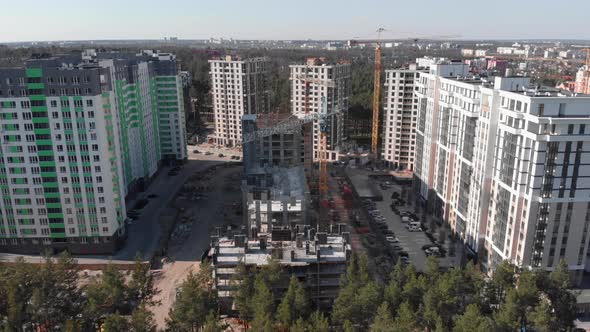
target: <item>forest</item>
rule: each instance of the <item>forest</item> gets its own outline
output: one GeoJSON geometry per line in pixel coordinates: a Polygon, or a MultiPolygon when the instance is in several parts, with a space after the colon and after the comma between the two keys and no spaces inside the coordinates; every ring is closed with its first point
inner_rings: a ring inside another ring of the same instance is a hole
{"type": "MultiPolygon", "coordinates": [[[[575,296],[569,289],[571,285],[564,261],[552,272],[521,270],[506,262],[500,263],[492,278],[487,278],[470,262],[464,268],[440,269],[435,259],[429,259],[426,273],[418,273],[412,265],[396,264],[384,285],[377,283],[367,267],[367,256],[353,255],[346,272],[341,279],[341,291],[330,312],[316,311],[304,286],[296,277],[291,277],[287,291],[279,295],[273,286],[282,278],[289,278],[275,260],[259,269],[249,269],[242,265],[238,266],[234,280],[236,289],[234,296],[238,317],[253,331],[288,331],[292,332],[319,331],[401,331],[452,331],[459,332],[482,331],[513,331],[524,329],[542,332],[571,330],[575,316],[575,296]]],[[[96,331],[101,328],[105,331],[153,332],[157,330],[150,308],[159,304],[153,298],[160,291],[155,288],[149,267],[138,258],[130,272],[123,272],[112,263],[98,275],[88,276],[80,271],[75,261],[65,253],[56,258],[46,257],[43,265],[27,264],[22,259],[11,265],[0,265],[0,331],[96,331]]],[[[166,331],[184,332],[203,331],[222,331],[224,327],[217,317],[218,309],[216,292],[212,287],[212,266],[207,261],[201,265],[198,273],[190,273],[178,289],[177,297],[166,321],[166,331]]]]}

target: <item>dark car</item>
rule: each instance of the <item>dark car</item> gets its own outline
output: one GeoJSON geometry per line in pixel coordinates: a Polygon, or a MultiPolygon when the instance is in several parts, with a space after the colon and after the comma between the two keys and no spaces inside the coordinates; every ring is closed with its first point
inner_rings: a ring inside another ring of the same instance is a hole
{"type": "Polygon", "coordinates": [[[383,234],[389,236],[393,236],[395,235],[393,231],[389,229],[385,229],[387,230],[383,230],[383,234]]]}
{"type": "Polygon", "coordinates": [[[218,157],[224,157],[224,154],[220,153],[219,152],[218,157]]]}
{"type": "Polygon", "coordinates": [[[205,155],[212,155],[213,153],[209,151],[205,152],[205,155]]]}
{"type": "Polygon", "coordinates": [[[192,152],[195,154],[200,154],[200,151],[198,150],[193,150],[192,152]]]}
{"type": "Polygon", "coordinates": [[[159,197],[159,195],[155,194],[149,194],[147,197],[151,199],[159,197]]]}

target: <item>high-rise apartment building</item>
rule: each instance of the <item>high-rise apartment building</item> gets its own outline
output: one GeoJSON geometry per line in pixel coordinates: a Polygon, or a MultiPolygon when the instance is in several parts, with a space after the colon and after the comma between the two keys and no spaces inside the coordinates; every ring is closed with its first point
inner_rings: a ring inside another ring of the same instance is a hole
{"type": "Polygon", "coordinates": [[[568,265],[576,282],[580,281],[586,262],[590,216],[590,168],[584,166],[590,159],[590,118],[590,97],[574,96],[555,89],[530,89],[528,77],[497,77],[492,81],[468,76],[451,64],[432,65],[428,73],[424,73],[416,83],[419,108],[415,168],[416,192],[431,205],[435,213],[448,223],[473,251],[477,251],[483,266],[491,271],[503,260],[508,260],[519,266],[552,270],[562,258],[568,265]],[[455,73],[444,79],[442,73],[455,73]]]}
{"type": "MultiPolygon", "coordinates": [[[[331,162],[339,159],[339,145],[344,140],[343,129],[343,117],[349,106],[348,99],[351,93],[351,68],[350,63],[327,64],[324,59],[316,58],[310,58],[305,65],[290,65],[291,95],[292,114],[300,118],[320,112],[323,106],[325,112],[329,115],[326,119],[327,157],[331,162]]],[[[319,121],[314,121],[310,134],[312,139],[308,140],[312,148],[312,160],[319,160],[320,126],[319,121]]]]}
{"type": "MultiPolygon", "coordinates": [[[[388,167],[395,169],[412,171],[414,167],[416,138],[416,127],[418,100],[414,93],[417,88],[414,82],[420,79],[421,73],[426,73],[431,65],[439,63],[453,63],[457,66],[457,62],[452,62],[444,58],[423,57],[416,59],[416,63],[404,68],[389,70],[385,70],[385,90],[383,108],[383,130],[381,159],[385,161],[388,167]]],[[[461,73],[449,71],[439,74],[443,75],[462,74],[464,69],[461,63],[455,70],[461,70],[461,73]]]]}
{"type": "Polygon", "coordinates": [[[241,120],[243,115],[265,113],[270,111],[270,94],[268,78],[269,70],[269,59],[265,57],[245,59],[233,58],[227,55],[224,59],[209,60],[210,66],[211,88],[214,112],[215,132],[213,139],[216,144],[228,146],[235,146],[240,144],[242,136],[241,120]]]}
{"type": "Polygon", "coordinates": [[[385,87],[383,121],[382,152],[381,157],[388,165],[391,168],[403,170],[413,170],[414,160],[415,134],[417,111],[417,99],[414,94],[414,81],[420,77],[420,73],[424,70],[418,69],[417,65],[413,64],[406,68],[385,71],[385,87]]]}
{"type": "Polygon", "coordinates": [[[2,193],[0,204],[0,250],[27,253],[41,252],[47,249],[66,249],[73,253],[112,253],[125,236],[124,221],[126,217],[125,195],[135,187],[147,182],[156,172],[161,159],[166,158],[181,160],[186,157],[183,103],[174,55],[143,51],[139,54],[111,53],[99,53],[88,51],[81,56],[66,56],[31,59],[26,62],[24,68],[0,69],[0,189],[2,193]]]}

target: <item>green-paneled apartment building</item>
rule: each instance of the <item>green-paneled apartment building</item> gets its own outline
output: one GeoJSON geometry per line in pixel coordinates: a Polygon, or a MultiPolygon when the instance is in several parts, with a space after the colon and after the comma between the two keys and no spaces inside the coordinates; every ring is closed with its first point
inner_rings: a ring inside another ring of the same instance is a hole
{"type": "Polygon", "coordinates": [[[22,68],[0,69],[0,252],[39,253],[49,250],[68,250],[73,253],[103,254],[115,252],[125,239],[126,196],[149,182],[164,160],[186,160],[186,141],[182,86],[174,54],[145,51],[137,54],[119,53],[98,53],[89,49],[80,55],[52,56],[44,55],[27,60],[22,68]]]}

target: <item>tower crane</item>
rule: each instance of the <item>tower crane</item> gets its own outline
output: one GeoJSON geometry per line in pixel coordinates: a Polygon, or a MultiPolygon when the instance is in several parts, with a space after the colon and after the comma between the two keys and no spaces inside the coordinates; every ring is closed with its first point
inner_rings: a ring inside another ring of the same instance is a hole
{"type": "MultiPolygon", "coordinates": [[[[319,117],[320,135],[318,147],[319,173],[317,182],[320,201],[326,197],[328,189],[327,154],[327,141],[328,119],[327,101],[326,96],[321,96],[319,112],[319,117]]],[[[312,83],[334,88],[336,84],[331,80],[326,80],[310,77],[306,75],[298,75],[294,78],[305,82],[304,106],[305,114],[308,115],[310,111],[309,108],[309,88],[312,83]]],[[[306,148],[313,145],[306,142],[306,148]]],[[[306,160],[312,160],[309,156],[306,160]]]]}
{"type": "MultiPolygon", "coordinates": [[[[381,43],[382,45],[381,35],[386,29],[380,27],[376,30],[377,34],[377,39],[367,40],[348,40],[349,47],[360,44],[370,44],[375,45],[374,82],[373,101],[371,145],[371,154],[375,162],[378,158],[379,121],[379,110],[381,82],[381,71],[382,67],[381,60],[381,43]]],[[[429,36],[423,37],[420,39],[456,38],[456,35],[450,35],[448,36],[429,36]]],[[[417,38],[403,38],[395,40],[411,40],[416,44],[419,39],[417,38]]]]}

